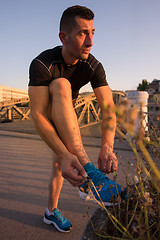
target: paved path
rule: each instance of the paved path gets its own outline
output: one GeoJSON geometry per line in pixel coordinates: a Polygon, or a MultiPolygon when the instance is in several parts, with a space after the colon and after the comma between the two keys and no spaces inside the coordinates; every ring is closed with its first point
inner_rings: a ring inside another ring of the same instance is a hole
{"type": "MultiPolygon", "coordinates": [[[[8,131],[0,130],[0,195],[0,240],[31,240],[52,239],[59,240],[63,239],[68,240],[79,240],[89,219],[87,215],[92,215],[97,208],[97,206],[89,202],[82,201],[79,197],[77,189],[73,187],[66,181],[64,181],[64,185],[60,196],[59,207],[67,218],[72,222],[73,228],[72,232],[68,234],[60,233],[53,228],[55,227],[45,225],[42,220],[44,211],[47,205],[48,183],[51,165],[51,151],[37,135],[8,131]]],[[[120,164],[117,180],[119,183],[125,186],[125,177],[124,170],[126,175],[130,174],[134,175],[135,161],[132,153],[126,144],[118,143],[116,139],[116,145],[115,147],[120,164]],[[120,148],[122,145],[122,151],[120,148]]],[[[87,153],[94,164],[96,164],[97,157],[100,147],[100,139],[94,138],[83,138],[84,143],[87,153]]],[[[114,176],[110,175],[111,179],[114,176]]]]}

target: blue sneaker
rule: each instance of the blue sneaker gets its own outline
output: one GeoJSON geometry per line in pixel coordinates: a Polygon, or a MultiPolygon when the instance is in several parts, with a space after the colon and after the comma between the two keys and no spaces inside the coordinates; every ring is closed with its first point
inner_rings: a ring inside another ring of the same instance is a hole
{"type": "Polygon", "coordinates": [[[120,185],[116,183],[112,180],[107,177],[103,172],[98,169],[90,162],[84,166],[84,168],[88,175],[88,180],[79,187],[79,193],[80,197],[84,200],[89,200],[95,203],[100,202],[100,198],[106,206],[112,206],[113,204],[113,198],[121,194],[122,190],[120,185]],[[92,184],[91,185],[91,181],[93,182],[98,192],[98,194],[96,192],[92,184]],[[90,193],[92,192],[93,194],[90,193]]]}
{"type": "Polygon", "coordinates": [[[63,232],[70,232],[72,228],[72,226],[70,222],[70,221],[63,217],[62,213],[57,209],[59,208],[55,208],[52,213],[48,211],[50,210],[46,209],[44,217],[44,219],[43,219],[46,224],[53,224],[56,228],[58,231],[63,232]]]}

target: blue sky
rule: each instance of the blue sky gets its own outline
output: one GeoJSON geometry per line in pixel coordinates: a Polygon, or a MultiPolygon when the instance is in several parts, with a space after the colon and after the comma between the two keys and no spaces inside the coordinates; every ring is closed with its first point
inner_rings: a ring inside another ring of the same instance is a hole
{"type": "MultiPolygon", "coordinates": [[[[91,52],[103,65],[105,69],[110,87],[114,90],[135,90],[142,79],[146,79],[150,82],[155,78],[160,80],[160,0],[69,0],[7,0],[1,1],[0,11],[0,84],[21,89],[27,89],[28,81],[28,71],[30,63],[34,57],[44,50],[48,49],[61,44],[58,37],[59,25],[59,21],[62,13],[67,7],[78,4],[86,6],[92,9],[95,14],[95,26],[96,30],[94,38],[94,43],[91,52]]],[[[82,91],[92,90],[88,84],[82,91]]]]}

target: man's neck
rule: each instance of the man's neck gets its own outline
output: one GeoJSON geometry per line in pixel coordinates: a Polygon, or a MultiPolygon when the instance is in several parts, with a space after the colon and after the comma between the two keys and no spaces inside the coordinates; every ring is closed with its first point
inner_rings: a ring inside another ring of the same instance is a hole
{"type": "Polygon", "coordinates": [[[78,61],[80,59],[75,59],[75,58],[69,55],[64,46],[62,48],[62,56],[64,60],[64,61],[66,64],[66,65],[70,66],[71,65],[75,65],[78,61]]]}

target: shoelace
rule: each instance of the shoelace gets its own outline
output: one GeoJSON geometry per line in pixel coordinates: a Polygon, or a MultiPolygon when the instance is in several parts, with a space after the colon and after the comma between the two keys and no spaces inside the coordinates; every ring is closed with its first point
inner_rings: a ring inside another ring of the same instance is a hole
{"type": "Polygon", "coordinates": [[[55,209],[54,211],[54,215],[58,220],[62,222],[62,221],[66,220],[65,219],[62,214],[58,209],[55,209]]]}
{"type": "Polygon", "coordinates": [[[88,171],[88,174],[92,180],[92,182],[96,185],[97,185],[102,182],[103,179],[107,180],[109,182],[110,179],[100,170],[98,169],[96,169],[96,174],[95,172],[94,174],[95,170],[88,171]]]}

